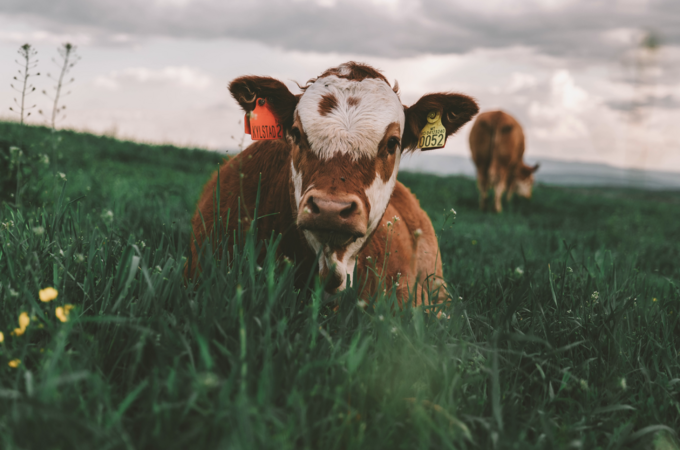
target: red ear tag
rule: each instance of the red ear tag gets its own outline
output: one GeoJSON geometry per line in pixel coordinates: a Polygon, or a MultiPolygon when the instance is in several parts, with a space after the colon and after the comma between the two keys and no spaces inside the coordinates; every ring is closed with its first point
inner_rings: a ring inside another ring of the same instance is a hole
{"type": "Polygon", "coordinates": [[[282,127],[270,109],[265,99],[261,98],[257,99],[255,109],[249,113],[250,115],[250,132],[252,140],[273,140],[283,138],[283,131],[282,127]]]}
{"type": "Polygon", "coordinates": [[[246,113],[244,117],[244,133],[247,134],[251,134],[250,121],[249,113],[246,113]]]}

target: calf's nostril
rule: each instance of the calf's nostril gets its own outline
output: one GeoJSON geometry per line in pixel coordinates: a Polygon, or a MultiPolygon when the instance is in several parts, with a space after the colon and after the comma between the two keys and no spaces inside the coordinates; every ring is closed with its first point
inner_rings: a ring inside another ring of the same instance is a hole
{"type": "Polygon", "coordinates": [[[319,214],[320,212],[320,210],[318,206],[314,201],[314,197],[312,196],[310,196],[307,202],[307,205],[310,210],[313,214],[319,214]]]}
{"type": "Polygon", "coordinates": [[[357,207],[357,206],[356,202],[352,202],[350,205],[341,210],[339,214],[343,219],[347,219],[348,218],[356,211],[357,207]]]}

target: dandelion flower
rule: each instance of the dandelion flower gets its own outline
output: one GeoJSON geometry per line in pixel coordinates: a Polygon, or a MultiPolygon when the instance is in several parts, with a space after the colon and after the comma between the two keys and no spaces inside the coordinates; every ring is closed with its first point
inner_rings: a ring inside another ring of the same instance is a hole
{"type": "Polygon", "coordinates": [[[21,360],[17,359],[15,359],[8,362],[9,367],[13,368],[17,368],[21,363],[21,360]]]}
{"type": "Polygon", "coordinates": [[[1,331],[0,334],[0,343],[4,342],[4,335],[1,331]]]}
{"type": "Polygon", "coordinates": [[[19,325],[19,328],[15,328],[12,334],[16,336],[20,336],[24,334],[26,329],[30,322],[30,318],[26,312],[22,312],[19,317],[18,321],[19,325]]]}
{"type": "Polygon", "coordinates": [[[57,298],[58,294],[57,290],[51,287],[46,288],[39,291],[39,297],[42,302],[49,302],[57,298]]]}
{"type": "Polygon", "coordinates": [[[70,312],[74,307],[74,305],[68,304],[61,307],[61,306],[56,308],[55,311],[55,316],[62,322],[67,322],[69,317],[70,312]]]}
{"type": "Polygon", "coordinates": [[[657,298],[653,298],[652,300],[653,302],[657,302],[657,298]]]}

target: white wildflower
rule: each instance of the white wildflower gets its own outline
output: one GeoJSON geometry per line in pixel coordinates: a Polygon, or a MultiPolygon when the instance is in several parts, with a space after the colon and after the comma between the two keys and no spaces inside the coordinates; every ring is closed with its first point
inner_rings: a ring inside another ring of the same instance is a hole
{"type": "Polygon", "coordinates": [[[38,236],[42,236],[45,232],[45,231],[44,227],[40,226],[38,226],[33,228],[32,229],[33,233],[38,236]]]}

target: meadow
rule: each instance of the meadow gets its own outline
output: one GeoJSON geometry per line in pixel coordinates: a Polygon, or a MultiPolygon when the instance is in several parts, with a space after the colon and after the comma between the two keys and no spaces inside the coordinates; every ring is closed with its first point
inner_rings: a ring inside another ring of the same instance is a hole
{"type": "Polygon", "coordinates": [[[32,195],[16,206],[8,199],[0,210],[0,443],[2,449],[271,449],[580,448],[678,448],[675,430],[680,429],[680,193],[536,186],[532,201],[517,199],[500,215],[479,213],[474,179],[401,173],[399,179],[417,195],[438,231],[446,278],[454,300],[445,307],[451,319],[441,319],[421,308],[395,308],[395,299],[378,295],[363,309],[353,288],[326,300],[316,274],[310,274],[307,289],[295,290],[293,264],[275,259],[276,239],[256,243],[249,234],[233,252],[233,262],[206,260],[200,283],[185,286],[182,272],[190,241],[190,218],[203,185],[224,156],[202,150],[138,144],[92,135],[0,122],[0,140],[47,155],[32,195]],[[59,291],[55,300],[41,301],[38,292],[49,286],[59,291]],[[257,261],[260,247],[266,246],[266,258],[257,261]]]}

